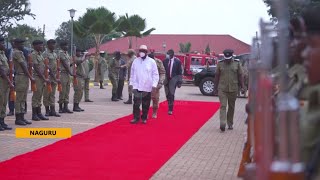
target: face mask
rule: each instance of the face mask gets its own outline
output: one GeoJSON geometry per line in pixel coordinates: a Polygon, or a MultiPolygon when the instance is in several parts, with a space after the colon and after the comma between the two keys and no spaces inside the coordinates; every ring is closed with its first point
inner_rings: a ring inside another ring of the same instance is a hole
{"type": "Polygon", "coordinates": [[[166,58],[170,59],[170,55],[166,54],[166,58]]]}
{"type": "Polygon", "coordinates": [[[145,57],[146,54],[143,52],[139,52],[139,56],[141,57],[145,57]]]}

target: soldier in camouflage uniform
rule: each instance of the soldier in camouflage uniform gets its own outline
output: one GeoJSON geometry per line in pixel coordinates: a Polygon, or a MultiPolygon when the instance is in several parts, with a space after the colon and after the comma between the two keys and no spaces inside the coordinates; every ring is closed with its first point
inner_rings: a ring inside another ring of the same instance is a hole
{"type": "Polygon", "coordinates": [[[117,97],[117,93],[119,77],[120,64],[121,54],[119,51],[115,51],[117,52],[114,52],[114,58],[113,58],[110,60],[108,69],[109,73],[109,78],[111,82],[112,86],[112,96],[111,100],[114,101],[118,101],[117,97]]]}
{"type": "Polygon", "coordinates": [[[23,53],[24,45],[25,40],[23,40],[18,38],[14,40],[14,44],[13,59],[15,70],[16,75],[15,76],[15,88],[16,92],[15,111],[15,118],[16,116],[15,124],[18,125],[22,125],[31,124],[31,122],[25,119],[24,116],[26,110],[26,106],[27,94],[29,86],[29,78],[33,83],[35,80],[29,72],[27,68],[27,61],[23,53]]]}
{"type": "Polygon", "coordinates": [[[85,75],[84,70],[84,65],[83,65],[86,60],[87,59],[80,54],[85,51],[78,49],[76,51],[76,62],[75,60],[76,66],[76,71],[78,84],[76,85],[74,85],[74,102],[73,111],[78,112],[84,111],[83,109],[79,107],[79,102],[80,104],[83,95],[84,87],[84,79],[85,75]]]}
{"type": "Polygon", "coordinates": [[[4,119],[6,116],[6,106],[8,101],[9,91],[9,87],[12,88],[14,88],[13,82],[11,82],[8,76],[9,72],[9,67],[6,56],[4,50],[5,50],[4,43],[4,38],[0,37],[0,93],[0,131],[6,130],[10,130],[13,129],[6,124],[5,125],[4,119]]]}
{"type": "Polygon", "coordinates": [[[51,116],[60,117],[60,116],[55,110],[55,97],[57,86],[58,80],[56,79],[57,69],[57,60],[58,56],[57,55],[54,51],[56,43],[56,41],[52,39],[51,39],[47,41],[47,46],[48,50],[43,53],[43,57],[48,59],[49,61],[49,69],[50,79],[49,79],[51,82],[52,92],[48,92],[46,88],[44,91],[43,98],[43,103],[45,107],[46,111],[45,116],[51,116]]]}
{"type": "Polygon", "coordinates": [[[100,52],[100,57],[98,63],[98,71],[100,83],[100,89],[106,89],[103,87],[104,83],[104,79],[105,73],[107,69],[107,61],[105,55],[106,57],[106,53],[103,51],[100,52]]]}
{"type": "Polygon", "coordinates": [[[215,94],[218,90],[218,94],[221,105],[220,106],[220,130],[224,133],[226,124],[228,124],[228,129],[231,130],[233,129],[233,119],[234,115],[235,103],[237,97],[239,84],[240,83],[242,94],[244,91],[243,74],[241,66],[238,60],[233,59],[233,53],[234,51],[230,49],[226,49],[223,53],[224,53],[224,60],[219,62],[217,66],[216,76],[215,83],[215,94]],[[228,112],[225,111],[228,105],[228,112]]]}
{"type": "Polygon", "coordinates": [[[160,89],[162,88],[163,84],[163,82],[165,79],[166,72],[162,61],[159,59],[154,57],[154,53],[153,52],[148,55],[148,56],[154,59],[157,65],[158,70],[159,74],[159,80],[156,91],[152,96],[151,98],[153,103],[152,106],[153,109],[152,118],[157,118],[157,112],[159,107],[160,89]]]}
{"type": "Polygon", "coordinates": [[[312,5],[305,9],[302,15],[305,25],[306,33],[306,37],[304,40],[306,43],[306,47],[303,53],[304,61],[307,71],[308,82],[309,88],[308,86],[307,106],[306,111],[302,119],[302,149],[303,159],[307,164],[307,174],[308,178],[320,179],[320,160],[319,156],[320,152],[320,74],[319,76],[320,63],[319,61],[320,57],[320,6],[312,6],[312,5]]]}
{"type": "Polygon", "coordinates": [[[90,72],[92,71],[93,67],[93,60],[94,56],[91,56],[88,60],[87,58],[83,64],[84,70],[84,92],[85,102],[93,102],[93,101],[89,99],[89,95],[90,81],[90,72]]]}
{"type": "Polygon", "coordinates": [[[60,66],[61,74],[60,79],[62,87],[62,91],[59,94],[59,113],[73,113],[73,112],[69,110],[68,105],[69,101],[70,85],[70,76],[74,76],[73,75],[70,69],[70,64],[71,58],[68,53],[67,50],[68,50],[68,46],[67,42],[63,41],[64,42],[60,42],[60,46],[61,50],[59,53],[60,62],[60,66]]]}
{"type": "MultiPolygon", "coordinates": [[[[128,76],[127,80],[129,83],[130,79],[130,73],[132,64],[134,60],[135,58],[136,60],[135,51],[131,49],[129,49],[128,52],[128,59],[126,65],[126,67],[128,71],[127,76],[128,76]]],[[[128,84],[128,91],[129,99],[125,102],[123,103],[126,104],[132,104],[132,86],[128,84]]]]}
{"type": "Polygon", "coordinates": [[[32,120],[36,121],[43,120],[50,120],[44,116],[41,112],[41,102],[45,85],[45,83],[49,82],[49,80],[44,77],[44,72],[45,68],[44,59],[42,55],[43,49],[43,42],[39,40],[36,40],[32,43],[34,50],[31,55],[33,64],[33,75],[35,79],[35,85],[36,83],[37,90],[33,92],[32,101],[32,120]]]}

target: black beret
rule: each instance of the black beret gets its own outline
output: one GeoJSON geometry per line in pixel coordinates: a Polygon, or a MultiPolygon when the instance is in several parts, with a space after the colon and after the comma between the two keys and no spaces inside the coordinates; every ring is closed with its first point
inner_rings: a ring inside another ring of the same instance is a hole
{"type": "Polygon", "coordinates": [[[14,43],[24,43],[26,41],[24,39],[16,38],[15,40],[14,38],[14,43]]]}
{"type": "Polygon", "coordinates": [[[56,42],[56,40],[52,39],[51,39],[47,41],[47,44],[55,44],[56,42]]]}
{"type": "Polygon", "coordinates": [[[4,38],[2,37],[0,37],[0,42],[3,42],[4,40],[4,38]]]}
{"type": "Polygon", "coordinates": [[[59,45],[61,46],[65,46],[69,44],[65,41],[61,41],[59,45]]]}
{"type": "Polygon", "coordinates": [[[44,44],[43,43],[43,41],[39,40],[34,40],[32,43],[33,46],[38,45],[44,44]]]}

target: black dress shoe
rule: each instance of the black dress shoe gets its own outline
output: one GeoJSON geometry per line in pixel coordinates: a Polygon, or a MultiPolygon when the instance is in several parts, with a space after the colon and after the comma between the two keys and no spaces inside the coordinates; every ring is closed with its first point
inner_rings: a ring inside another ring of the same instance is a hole
{"type": "Polygon", "coordinates": [[[172,111],[168,111],[168,114],[171,115],[174,113],[172,111]]]}
{"type": "Polygon", "coordinates": [[[222,132],[226,131],[225,130],[225,127],[224,126],[220,126],[221,133],[222,132]]]}
{"type": "Polygon", "coordinates": [[[228,126],[228,130],[233,130],[233,127],[232,126],[228,126]]]}
{"type": "Polygon", "coordinates": [[[142,122],[143,124],[147,124],[147,120],[145,119],[143,119],[142,122]]]}
{"type": "Polygon", "coordinates": [[[86,100],[84,101],[86,102],[94,102],[92,100],[88,99],[86,100]]]}
{"type": "Polygon", "coordinates": [[[139,122],[139,119],[134,119],[130,121],[131,124],[135,124],[139,122]]]}

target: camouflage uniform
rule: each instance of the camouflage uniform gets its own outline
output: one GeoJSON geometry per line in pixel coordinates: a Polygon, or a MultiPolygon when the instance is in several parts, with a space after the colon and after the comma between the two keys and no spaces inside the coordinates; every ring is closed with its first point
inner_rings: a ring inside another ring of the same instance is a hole
{"type": "Polygon", "coordinates": [[[230,64],[226,63],[223,61],[219,62],[217,66],[217,69],[220,73],[220,77],[218,87],[218,94],[221,105],[220,106],[220,127],[225,127],[226,123],[227,123],[229,127],[233,127],[233,119],[234,115],[235,103],[237,97],[239,84],[239,79],[238,74],[242,74],[242,69],[240,63],[236,60],[232,60],[230,64]],[[228,112],[226,112],[227,104],[228,106],[228,112]]]}
{"type": "MultiPolygon", "coordinates": [[[[6,116],[6,107],[8,99],[9,93],[9,87],[7,79],[1,77],[1,73],[0,76],[0,114],[0,130],[7,129],[9,129],[7,130],[13,129],[4,123],[4,119],[6,116]]],[[[3,72],[5,74],[9,74],[9,66],[4,51],[1,51],[0,49],[0,68],[3,72]]]]}
{"type": "MultiPolygon", "coordinates": [[[[128,71],[127,75],[128,75],[127,81],[129,82],[130,81],[130,73],[132,64],[134,60],[135,58],[136,60],[136,56],[134,55],[129,59],[128,60],[126,66],[128,71]]],[[[128,84],[128,93],[129,97],[128,101],[124,102],[126,104],[132,104],[132,86],[129,85],[129,83],[128,84]]]]}
{"type": "MultiPolygon", "coordinates": [[[[59,106],[60,108],[59,113],[62,113],[67,110],[68,108],[69,99],[70,87],[70,75],[67,69],[66,70],[62,63],[60,63],[60,67],[61,73],[60,79],[62,88],[62,90],[59,94],[59,106]],[[62,104],[64,104],[64,111],[62,109],[62,104]]],[[[61,50],[59,53],[59,57],[61,62],[63,61],[68,66],[66,67],[70,67],[70,61],[71,59],[67,52],[61,50]]]]}
{"type": "Polygon", "coordinates": [[[119,78],[119,74],[120,60],[116,60],[115,58],[112,58],[109,63],[108,72],[109,70],[109,78],[112,84],[112,98],[113,96],[116,100],[117,98],[117,91],[119,78]]]}
{"type": "MultiPolygon", "coordinates": [[[[55,97],[57,86],[57,82],[56,84],[55,79],[50,76],[49,79],[51,82],[52,91],[50,92],[49,92],[46,90],[44,90],[43,99],[43,103],[47,110],[50,106],[51,115],[52,113],[52,112],[55,108],[55,97]]],[[[54,51],[48,50],[43,53],[43,57],[48,59],[49,61],[49,66],[51,70],[51,73],[55,75],[57,74],[57,55],[54,51]]]]}
{"type": "Polygon", "coordinates": [[[102,57],[100,57],[98,63],[98,71],[100,83],[100,88],[103,88],[103,85],[105,73],[107,69],[107,62],[106,58],[102,57]]]}
{"type": "Polygon", "coordinates": [[[84,67],[82,57],[76,57],[76,62],[75,60],[76,65],[77,83],[77,85],[74,85],[74,109],[72,110],[79,112],[84,110],[79,107],[79,104],[81,101],[83,95],[84,87],[84,76],[85,78],[84,67]]]}
{"type": "Polygon", "coordinates": [[[92,59],[88,59],[90,60],[86,60],[83,64],[84,72],[84,93],[85,101],[90,101],[89,98],[89,93],[90,77],[90,73],[93,68],[93,63],[92,59]]]}
{"type": "Polygon", "coordinates": [[[156,62],[159,74],[159,83],[158,83],[156,92],[151,96],[153,104],[152,105],[153,109],[153,113],[152,117],[155,118],[157,117],[157,113],[159,106],[160,90],[160,89],[163,85],[163,82],[165,78],[166,72],[163,63],[160,59],[154,58],[155,62],[156,62]]]}
{"type": "MultiPolygon", "coordinates": [[[[43,115],[41,113],[41,103],[42,97],[44,92],[45,82],[39,74],[34,70],[33,73],[33,77],[35,78],[35,82],[37,89],[37,90],[33,92],[32,101],[33,114],[32,117],[33,120],[40,120],[40,119],[44,120],[48,120],[48,118],[43,117],[43,115]]],[[[37,67],[42,75],[44,74],[45,67],[43,55],[42,57],[41,52],[33,51],[31,57],[32,57],[33,67],[37,67]]]]}
{"type": "Polygon", "coordinates": [[[20,64],[21,63],[25,64],[25,66],[27,66],[27,62],[24,56],[23,52],[17,49],[14,49],[13,54],[13,59],[15,70],[16,75],[15,76],[15,85],[16,95],[15,108],[16,114],[24,114],[26,110],[25,104],[26,105],[27,94],[29,86],[29,77],[24,72],[20,64]]]}

